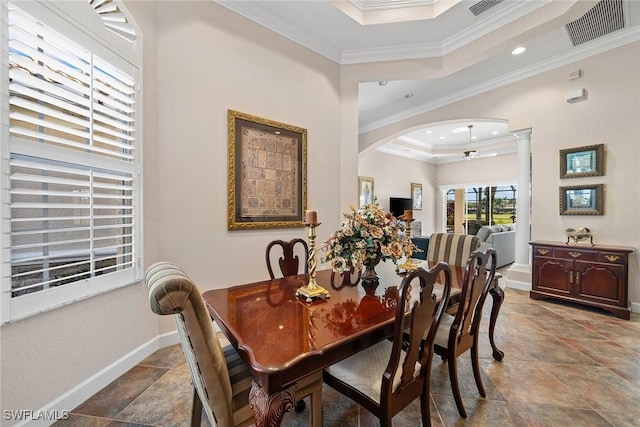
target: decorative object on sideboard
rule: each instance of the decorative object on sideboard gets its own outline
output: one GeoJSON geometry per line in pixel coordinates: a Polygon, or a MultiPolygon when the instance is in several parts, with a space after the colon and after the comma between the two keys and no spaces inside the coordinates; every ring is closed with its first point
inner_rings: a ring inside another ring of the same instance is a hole
{"type": "Polygon", "coordinates": [[[589,241],[590,245],[594,246],[592,233],[589,228],[584,227],[575,229],[573,228],[567,228],[565,231],[567,238],[566,244],[569,245],[571,241],[574,246],[578,244],[578,242],[589,241]]]}
{"type": "Polygon", "coordinates": [[[587,177],[604,175],[604,144],[593,145],[560,150],[560,179],[587,177]]]}
{"type": "Polygon", "coordinates": [[[306,193],[307,173],[306,169],[307,145],[307,130],[305,129],[231,110],[228,110],[228,230],[304,227],[303,213],[306,208],[306,193]]]}
{"type": "Polygon", "coordinates": [[[591,185],[571,186],[559,187],[559,197],[560,215],[604,215],[603,190],[603,184],[595,184],[591,185]]]}

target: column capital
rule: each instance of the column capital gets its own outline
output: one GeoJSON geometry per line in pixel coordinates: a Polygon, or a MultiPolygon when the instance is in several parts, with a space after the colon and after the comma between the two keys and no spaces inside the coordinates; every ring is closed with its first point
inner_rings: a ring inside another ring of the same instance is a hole
{"type": "Polygon", "coordinates": [[[510,132],[519,140],[530,140],[531,134],[532,134],[532,130],[531,128],[527,128],[527,129],[518,130],[513,132],[510,132]]]}

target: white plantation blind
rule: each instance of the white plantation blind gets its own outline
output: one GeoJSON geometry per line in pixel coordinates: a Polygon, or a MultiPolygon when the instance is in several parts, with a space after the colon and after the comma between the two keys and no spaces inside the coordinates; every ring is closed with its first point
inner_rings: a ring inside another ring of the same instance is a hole
{"type": "Polygon", "coordinates": [[[12,5],[8,3],[9,125],[10,262],[10,289],[3,288],[3,297],[11,298],[11,318],[61,303],[133,281],[137,262],[137,193],[139,188],[136,161],[136,79],[12,5]]]}

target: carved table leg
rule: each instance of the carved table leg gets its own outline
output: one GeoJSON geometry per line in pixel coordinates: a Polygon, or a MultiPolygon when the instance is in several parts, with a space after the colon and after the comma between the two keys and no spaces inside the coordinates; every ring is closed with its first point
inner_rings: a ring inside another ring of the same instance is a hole
{"type": "Polygon", "coordinates": [[[272,395],[267,395],[261,386],[253,379],[249,399],[250,407],[252,408],[256,422],[256,427],[276,427],[281,425],[284,414],[292,409],[294,405],[294,397],[295,385],[272,395]]]}
{"type": "Polygon", "coordinates": [[[497,319],[501,306],[504,300],[504,292],[498,285],[497,280],[494,280],[494,284],[489,290],[493,300],[490,319],[489,332],[489,338],[491,346],[493,350],[492,354],[494,359],[498,361],[503,360],[504,356],[504,352],[498,349],[494,341],[494,332],[497,319]]]}

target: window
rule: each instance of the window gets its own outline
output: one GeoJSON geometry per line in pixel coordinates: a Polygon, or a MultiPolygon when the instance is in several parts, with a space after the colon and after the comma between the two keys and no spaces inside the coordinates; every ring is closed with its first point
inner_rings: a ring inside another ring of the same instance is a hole
{"type": "MultiPolygon", "coordinates": [[[[139,256],[139,215],[140,185],[137,131],[137,69],[121,59],[116,61],[112,51],[83,46],[83,40],[72,40],[49,24],[20,9],[21,5],[8,3],[6,8],[8,27],[8,56],[3,63],[9,116],[3,120],[3,157],[2,206],[8,206],[7,215],[3,215],[3,235],[10,235],[2,251],[2,321],[6,322],[136,281],[140,277],[139,256]]],[[[89,10],[96,13],[87,3],[80,3],[89,10]]],[[[87,36],[87,45],[96,44],[87,36]]]]}
{"type": "Polygon", "coordinates": [[[456,189],[451,189],[446,192],[446,218],[448,230],[454,230],[456,226],[456,218],[459,218],[459,223],[467,234],[476,234],[477,230],[483,225],[507,224],[516,222],[516,201],[517,187],[513,185],[500,186],[470,187],[459,190],[458,195],[464,197],[464,213],[455,213],[456,189]]]}

